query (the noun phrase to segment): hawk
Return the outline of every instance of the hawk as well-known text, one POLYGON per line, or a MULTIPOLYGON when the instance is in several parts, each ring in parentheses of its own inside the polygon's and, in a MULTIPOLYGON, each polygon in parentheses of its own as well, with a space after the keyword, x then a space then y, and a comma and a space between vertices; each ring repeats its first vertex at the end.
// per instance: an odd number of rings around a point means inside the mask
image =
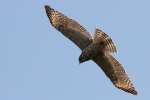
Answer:
POLYGON ((134 87, 128 76, 125 71, 123 67, 112 55, 112 53, 117 52, 116 47, 111 38, 104 32, 98 28, 96 28, 95 33, 96 34, 92 37, 88 31, 76 21, 55 10, 49 6, 47 5, 45 5, 45 7, 46 13, 52 26, 62 33, 65 36, 73 42, 80 48, 82 52, 79 58, 79 62, 82 63, 89 60, 93 60, 104 72, 106 76, 110 79, 114 86, 126 92, 130 93, 134 95, 137 95, 137 92, 134 87))

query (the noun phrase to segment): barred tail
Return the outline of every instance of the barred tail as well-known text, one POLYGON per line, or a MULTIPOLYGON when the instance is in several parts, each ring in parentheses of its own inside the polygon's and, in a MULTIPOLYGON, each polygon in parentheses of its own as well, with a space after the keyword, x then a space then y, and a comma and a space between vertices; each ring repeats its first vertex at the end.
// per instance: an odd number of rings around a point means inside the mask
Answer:
POLYGON ((117 52, 116 46, 115 45, 111 38, 104 32, 101 30, 97 28, 96 29, 94 39, 94 41, 100 41, 104 42, 105 47, 105 51, 108 52, 112 53, 117 52))

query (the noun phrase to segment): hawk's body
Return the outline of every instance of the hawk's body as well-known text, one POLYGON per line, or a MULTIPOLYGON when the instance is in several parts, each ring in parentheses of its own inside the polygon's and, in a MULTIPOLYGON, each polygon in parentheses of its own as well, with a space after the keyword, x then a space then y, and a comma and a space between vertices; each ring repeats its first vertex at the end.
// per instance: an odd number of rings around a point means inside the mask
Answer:
POLYGON ((49 18, 50 22, 54 28, 55 27, 58 30, 63 33, 64 37, 65 36, 74 42, 82 51, 82 52, 79 59, 80 63, 90 60, 93 60, 104 72, 107 76, 117 88, 119 88, 125 91, 135 95, 137 94, 137 92, 129 79, 122 66, 111 54, 111 53, 116 52, 116 48, 111 38, 105 33, 98 29, 96 29, 95 35, 93 39, 91 35, 90 35, 88 31, 77 22, 72 19, 71 19, 59 12, 48 6, 45 6, 46 11, 47 15, 49 18))

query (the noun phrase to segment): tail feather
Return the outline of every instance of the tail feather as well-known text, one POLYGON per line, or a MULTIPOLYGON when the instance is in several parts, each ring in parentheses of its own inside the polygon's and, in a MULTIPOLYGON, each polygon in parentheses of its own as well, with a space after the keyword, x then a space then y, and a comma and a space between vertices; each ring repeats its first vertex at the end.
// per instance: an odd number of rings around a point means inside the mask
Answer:
POLYGON ((95 36, 94 37, 94 41, 97 42, 103 42, 105 46, 105 51, 108 52, 112 53, 117 52, 116 46, 115 45, 110 37, 105 33, 101 30, 97 28, 96 29, 95 36))

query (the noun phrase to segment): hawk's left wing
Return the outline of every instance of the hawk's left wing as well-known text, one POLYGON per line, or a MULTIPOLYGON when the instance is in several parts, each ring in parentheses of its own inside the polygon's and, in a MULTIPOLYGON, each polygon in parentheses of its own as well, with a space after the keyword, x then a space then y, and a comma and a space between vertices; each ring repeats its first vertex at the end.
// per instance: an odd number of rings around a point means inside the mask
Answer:
MULTIPOLYGON (((125 71, 123 67, 111 54, 112 53, 117 51, 116 48, 116 47, 112 40, 106 33, 101 30, 97 28, 96 29, 94 39, 93 41, 97 43, 99 43, 104 42, 102 43, 106 46, 104 46, 104 51, 103 49, 101 53, 100 51, 94 59, 93 57, 94 62, 99 65, 99 66, 104 72, 107 76, 117 88, 121 89, 132 94, 136 95, 137 93, 137 92, 134 87, 128 76, 125 71)), ((99 45, 101 45, 100 43, 99 45)))
POLYGON ((94 59, 92 60, 103 70, 106 75, 112 82, 117 88, 122 89, 122 90, 132 94, 137 95, 137 92, 134 87, 132 83, 128 77, 128 76, 125 71, 123 67, 113 56, 108 54, 109 55, 104 55, 100 54, 94 59))

